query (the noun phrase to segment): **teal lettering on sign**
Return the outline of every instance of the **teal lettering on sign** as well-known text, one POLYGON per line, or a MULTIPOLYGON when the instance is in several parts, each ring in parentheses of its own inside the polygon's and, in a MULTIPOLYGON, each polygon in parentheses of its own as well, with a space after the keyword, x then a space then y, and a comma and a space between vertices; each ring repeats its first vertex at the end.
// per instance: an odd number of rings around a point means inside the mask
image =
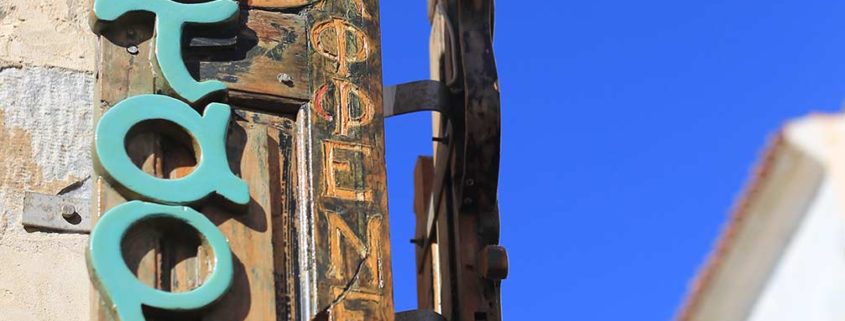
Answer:
POLYGON ((190 74, 184 62, 182 55, 182 40, 183 28, 186 23, 207 24, 221 23, 236 18, 239 11, 238 3, 231 0, 217 0, 201 3, 181 3, 171 0, 95 0, 94 7, 94 14, 99 20, 108 21, 113 21, 128 13, 140 11, 150 12, 156 15, 155 25, 156 37, 155 42, 156 56, 160 69, 171 88, 181 97, 190 102, 194 103, 215 92, 224 92, 227 88, 221 81, 210 81, 198 82, 190 74))
POLYGON ((163 77, 172 91, 173 97, 152 94, 129 97, 109 109, 100 119, 95 132, 95 157, 98 172, 102 175, 128 199, 139 199, 155 203, 134 200, 117 206, 104 213, 92 231, 87 256, 90 277, 111 310, 113 319, 123 321, 144 321, 143 306, 179 312, 204 308, 218 300, 228 291, 233 281, 233 253, 224 235, 207 217, 189 207, 215 193, 235 204, 246 205, 250 200, 248 185, 233 173, 227 157, 226 146, 231 110, 227 104, 206 102, 224 96, 227 87, 220 81, 198 81, 192 77, 183 59, 183 31, 187 24, 214 24, 237 20, 240 5, 235 0, 208 0, 204 2, 180 0, 94 0, 94 16, 101 22, 125 21, 121 17, 141 12, 155 14, 155 35, 154 44, 156 60, 163 77), (138 223, 162 218, 180 221, 194 229, 186 233, 198 233, 205 245, 213 250, 213 271, 199 287, 188 292, 174 293, 149 287, 136 278, 124 259, 122 242, 128 231, 138 223), (179 128, 191 137, 196 154, 197 164, 188 176, 172 179, 155 177, 136 166, 126 149, 128 137, 142 127, 166 133, 179 128))
POLYGON ((226 138, 231 110, 229 106, 221 103, 212 103, 207 106, 202 117, 187 104, 174 98, 158 95, 140 95, 128 98, 107 111, 101 118, 96 129, 95 138, 95 148, 96 158, 103 171, 112 181, 128 190, 140 195, 145 199, 167 204, 191 204, 203 199, 214 192, 236 204, 243 205, 248 203, 250 198, 247 184, 231 172, 226 153, 226 138), (132 128, 140 123, 153 120, 164 120, 179 126, 192 136, 199 154, 197 164, 193 171, 185 177, 174 179, 165 179, 156 177, 144 172, 133 163, 126 150, 125 145, 126 138, 132 128))
POLYGON ((232 284, 233 276, 233 262, 231 250, 224 236, 211 221, 191 208, 183 206, 169 206, 136 201, 132 201, 120 205, 106 212, 100 219, 91 233, 91 239, 88 251, 88 266, 94 283, 106 297, 120 321, 144 321, 142 305, 173 311, 183 311, 200 309, 216 301, 223 296, 232 284), (158 218, 166 218, 175 219, 185 223, 197 231, 205 243, 212 249, 214 256, 214 270, 205 282, 197 288, 187 292, 175 293, 167 292, 149 287, 136 278, 125 262, 121 250, 121 243, 128 230, 139 222, 158 218))

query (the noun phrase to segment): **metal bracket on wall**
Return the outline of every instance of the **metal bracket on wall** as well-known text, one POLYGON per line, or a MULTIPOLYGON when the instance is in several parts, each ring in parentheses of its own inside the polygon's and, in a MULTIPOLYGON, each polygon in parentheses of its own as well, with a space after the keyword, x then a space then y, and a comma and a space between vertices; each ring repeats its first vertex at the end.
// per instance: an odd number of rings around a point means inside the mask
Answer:
POLYGON ((22 223, 25 228, 44 229, 57 231, 79 233, 89 233, 91 228, 90 200, 57 195, 50 195, 32 192, 25 192, 24 201, 22 223))
POLYGON ((384 117, 389 117, 421 111, 435 111, 444 114, 448 117, 449 112, 448 103, 449 96, 447 87, 441 82, 433 80, 422 80, 393 86, 385 87, 383 96, 384 104, 384 117))

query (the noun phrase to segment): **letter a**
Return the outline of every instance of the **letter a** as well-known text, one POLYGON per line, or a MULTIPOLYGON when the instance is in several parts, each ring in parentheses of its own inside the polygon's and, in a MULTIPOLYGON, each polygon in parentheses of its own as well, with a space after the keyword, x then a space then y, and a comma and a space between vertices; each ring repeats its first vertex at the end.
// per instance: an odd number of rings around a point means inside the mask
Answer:
POLYGON ((248 204, 250 198, 247 184, 232 173, 228 163, 225 146, 231 109, 228 105, 217 103, 208 104, 202 117, 187 104, 174 98, 158 95, 140 95, 126 99, 107 111, 100 120, 95 133, 95 152, 101 174, 105 175, 120 187, 140 195, 142 199, 169 204, 189 204, 202 200, 214 192, 236 204, 243 205, 248 204), (165 120, 179 126, 192 136, 201 153, 196 168, 187 176, 175 179, 162 179, 144 172, 133 163, 126 150, 125 143, 126 137, 133 127, 143 122, 152 120, 165 120))

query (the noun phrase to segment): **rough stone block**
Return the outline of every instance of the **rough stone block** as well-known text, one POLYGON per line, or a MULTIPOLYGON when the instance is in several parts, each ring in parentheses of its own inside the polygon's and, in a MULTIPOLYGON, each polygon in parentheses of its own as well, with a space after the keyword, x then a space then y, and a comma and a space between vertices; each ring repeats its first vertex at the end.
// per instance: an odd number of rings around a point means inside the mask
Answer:
POLYGON ((88 17, 89 5, 87 0, 1 0, 0 5, 0 67, 11 64, 23 64, 43 66, 53 66, 84 71, 95 71, 95 62, 96 37, 88 26, 88 17))

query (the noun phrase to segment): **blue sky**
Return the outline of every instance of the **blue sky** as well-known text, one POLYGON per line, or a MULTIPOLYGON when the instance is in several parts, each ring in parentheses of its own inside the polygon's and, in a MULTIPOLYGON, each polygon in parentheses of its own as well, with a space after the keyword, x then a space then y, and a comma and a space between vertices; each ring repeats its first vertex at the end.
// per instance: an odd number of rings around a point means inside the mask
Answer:
MULTIPOLYGON (((509 250, 511 266, 509 279, 503 282, 503 308, 505 320, 670 320, 685 295, 689 283, 708 254, 733 203, 768 140, 786 121, 815 112, 840 111, 845 93, 845 2, 794 0, 701 1, 607 0, 577 1, 545 0, 524 1, 498 0, 495 43, 503 102, 503 131, 500 194, 503 245, 509 250)), ((429 115, 408 115, 386 121, 388 175, 396 304, 398 311, 416 308, 413 247, 412 174, 416 155, 431 153, 429 115)), ((385 84, 389 85, 428 78, 428 25, 425 0, 381 0, 385 84)))

